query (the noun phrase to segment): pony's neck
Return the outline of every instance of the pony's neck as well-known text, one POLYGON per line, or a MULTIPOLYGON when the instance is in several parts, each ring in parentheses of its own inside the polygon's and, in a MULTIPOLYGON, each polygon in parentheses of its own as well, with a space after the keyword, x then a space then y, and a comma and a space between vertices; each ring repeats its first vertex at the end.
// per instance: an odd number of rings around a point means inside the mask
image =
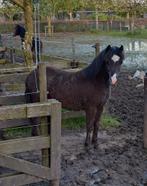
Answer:
POLYGON ((100 81, 104 82, 104 83, 108 88, 110 85, 110 77, 107 69, 106 68, 105 64, 104 63, 101 69, 97 75, 96 78, 97 81, 101 80, 100 81))
POLYGON ((104 63, 105 65, 103 55, 104 55, 104 51, 102 51, 93 61, 89 66, 84 69, 83 68, 83 72, 87 79, 93 79, 95 78, 100 74, 98 73, 102 74, 102 70, 103 71, 105 70, 104 63))
POLYGON ((94 81, 93 80, 104 82, 106 86, 109 86, 110 84, 109 78, 109 74, 106 68, 105 62, 104 59, 104 52, 106 51, 102 51, 99 55, 100 56, 97 56, 89 66, 82 70, 82 72, 86 78, 86 79, 90 80, 94 81))

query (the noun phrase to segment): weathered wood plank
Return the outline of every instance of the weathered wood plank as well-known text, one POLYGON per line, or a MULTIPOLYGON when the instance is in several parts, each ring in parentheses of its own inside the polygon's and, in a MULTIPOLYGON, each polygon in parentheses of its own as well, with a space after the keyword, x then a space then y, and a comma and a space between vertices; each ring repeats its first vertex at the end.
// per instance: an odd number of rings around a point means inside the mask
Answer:
POLYGON ((20 172, 24 173, 28 175, 34 176, 42 179, 50 180, 51 178, 51 170, 49 168, 45 167, 44 167, 41 165, 36 164, 20 159, 15 158, 7 155, 5 154, 0 153, 0 166, 4 167, 20 172))
MULTIPOLYGON (((40 102, 46 102, 47 100, 47 86, 46 71, 46 64, 44 63, 40 64, 39 65, 39 79, 40 95, 40 102)), ((41 134, 46 136, 50 135, 48 133, 49 130, 48 129, 47 121, 47 117, 42 117, 41 120, 40 128, 41 130, 41 134), (43 124, 46 123, 46 125, 43 124)), ((49 150, 47 147, 46 149, 42 149, 42 164, 45 166, 49 167, 49 150)))
POLYGON ((15 83, 13 82, 18 83, 24 83, 27 76, 28 76, 29 72, 25 72, 27 73, 17 73, 13 74, 15 73, 11 74, 4 74, 0 75, 0 82, 5 83, 9 83, 7 82, 11 83, 15 83))
POLYGON ((15 105, 19 104, 23 104, 26 103, 25 99, 25 95, 23 94, 21 95, 13 95, 9 96, 11 95, 7 96, 0 96, 0 103, 1 107, 3 105, 14 105, 15 103, 15 105))
POLYGON ((56 104, 57 101, 55 100, 48 100, 48 102, 40 103, 23 104, 19 105, 4 106, 0 107, 0 120, 6 120, 19 119, 24 118, 41 117, 50 115, 49 111, 52 104, 56 104))
POLYGON ((23 174, 17 174, 15 175, 8 176, 6 177, 0 178, 0 186, 14 186, 12 185, 16 186, 20 186, 28 184, 35 183, 42 181, 43 180, 37 177, 34 177, 29 175, 23 174))
POLYGON ((47 100, 47 86, 46 71, 46 64, 45 63, 41 63, 40 65, 39 63, 39 80, 40 94, 40 102, 46 102, 47 100))
POLYGON ((29 105, 27 107, 27 118, 31 118, 35 117, 39 116, 37 117, 49 116, 50 114, 51 107, 52 103, 49 101, 42 103, 39 102, 39 105, 35 104, 31 105, 33 106, 29 105))
POLYGON ((15 119, 17 120, 12 120, 0 121, 0 129, 11 128, 18 127, 22 126, 20 127, 24 126, 28 126, 32 127, 30 126, 31 124, 29 119, 18 119, 20 120, 15 119))
POLYGON ((0 74, 11 73, 9 74, 20 72, 28 72, 36 68, 36 66, 31 66, 33 67, 23 67, 9 68, 1 68, 0 70, 0 74))
POLYGON ((29 151, 36 150, 40 150, 44 148, 49 148, 50 146, 50 139, 51 138, 47 137, 35 136, 37 137, 32 137, 22 138, 10 140, 1 141, 0 144, 0 153, 9 154, 24 152, 29 151))
POLYGON ((61 145, 61 103, 57 102, 59 103, 52 105, 51 122, 51 172, 53 180, 52 184, 53 186, 57 186, 59 185, 60 171, 60 165, 61 145))
POLYGON ((22 105, 8 106, 4 106, 0 107, 0 120, 18 119, 22 118, 26 118, 27 114, 27 109, 26 104, 22 105))

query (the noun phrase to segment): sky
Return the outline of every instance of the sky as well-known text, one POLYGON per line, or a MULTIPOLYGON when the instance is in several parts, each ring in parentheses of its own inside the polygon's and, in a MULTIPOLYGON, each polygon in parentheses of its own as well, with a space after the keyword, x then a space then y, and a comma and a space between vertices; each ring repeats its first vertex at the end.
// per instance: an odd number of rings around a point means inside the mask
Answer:
POLYGON ((0 0, 0 8, 2 5, 2 0, 0 0))

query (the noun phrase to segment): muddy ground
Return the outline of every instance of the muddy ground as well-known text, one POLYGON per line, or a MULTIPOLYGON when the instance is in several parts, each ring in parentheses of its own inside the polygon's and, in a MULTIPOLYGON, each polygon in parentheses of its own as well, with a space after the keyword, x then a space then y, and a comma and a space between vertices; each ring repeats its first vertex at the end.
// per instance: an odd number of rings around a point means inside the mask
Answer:
MULTIPOLYGON (((109 101, 109 110, 110 114, 116 116, 121 120, 121 124, 119 128, 113 128, 105 130, 100 128, 99 135, 99 146, 97 150, 91 149, 89 152, 85 150, 84 146, 85 134, 85 128, 80 131, 74 130, 73 131, 62 129, 62 144, 61 151, 62 149, 61 166, 61 177, 60 186, 147 186, 147 152, 143 148, 143 119, 144 95, 143 87, 137 88, 135 86, 142 82, 139 80, 129 80, 129 76, 134 74, 128 70, 122 70, 119 79, 118 84, 112 88, 112 93, 111 97, 109 101)), ((33 153, 24 153, 18 158, 28 159, 34 162, 34 161, 38 163, 41 162, 40 154, 38 151, 33 153)), ((44 186, 49 185, 46 183, 40 183, 36 184, 32 184, 29 186, 44 186)), ((0 173, 2 171, 0 168, 0 173)))
POLYGON ((99 146, 98 150, 92 150, 89 152, 85 151, 83 145, 85 134, 84 132, 70 131, 63 132, 62 141, 62 167, 61 186, 77 186, 75 185, 84 186, 143 186, 147 185, 147 153, 143 148, 143 108, 144 104, 143 95, 143 88, 136 88, 136 85, 141 82, 134 80, 129 80, 128 76, 132 74, 124 69, 119 78, 119 82, 116 86, 112 88, 112 94, 111 98, 109 102, 109 112, 113 115, 118 116, 121 120, 121 126, 116 129, 100 130, 99 135, 99 146))
MULTIPOLYGON (((137 88, 135 86, 142 82, 138 80, 129 80, 128 76, 134 74, 127 70, 123 70, 120 75, 119 80, 117 86, 112 88, 112 95, 109 101, 109 110, 110 114, 117 116, 121 120, 121 124, 119 128, 113 128, 105 130, 100 128, 99 135, 99 146, 97 150, 91 149, 90 151, 86 151, 84 147, 85 133, 85 129, 78 131, 76 130, 74 131, 62 129, 62 144, 61 151, 62 149, 61 164, 61 177, 60 186, 147 186, 147 152, 143 148, 143 110, 144 104, 143 91, 143 87, 137 88)), ((39 163, 41 162, 40 154, 38 151, 33 153, 23 153, 17 157, 39 163)), ((28 186, 46 186, 48 185, 47 181, 42 183, 35 184, 31 184, 28 186)), ((2 169, 0 169, 0 174, 2 173, 2 169)))

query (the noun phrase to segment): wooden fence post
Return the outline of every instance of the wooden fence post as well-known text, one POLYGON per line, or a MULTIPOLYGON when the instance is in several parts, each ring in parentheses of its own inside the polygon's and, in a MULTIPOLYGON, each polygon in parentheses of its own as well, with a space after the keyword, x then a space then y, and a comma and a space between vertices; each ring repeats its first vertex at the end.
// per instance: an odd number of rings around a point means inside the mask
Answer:
POLYGON ((61 144, 61 103, 57 103, 52 105, 51 122, 51 172, 53 178, 54 178, 51 182, 51 186, 59 186, 60 178, 60 156, 61 152, 60 148, 61 144))
MULTIPOLYGON (((52 175, 53 180, 51 180, 51 186, 59 186, 60 168, 60 150, 61 124, 61 104, 59 103, 55 104, 53 104, 51 114, 51 129, 50 133, 51 139, 51 148, 50 152, 49 149, 43 149, 42 152, 42 163, 44 166, 51 167, 52 175), (50 154, 51 156, 51 162, 50 159, 50 154)), ((46 68, 46 64, 44 63, 40 63, 39 66, 39 78, 40 96, 40 102, 47 102, 47 87, 46 68)), ((48 125, 44 125, 48 123, 47 118, 48 117, 42 117, 41 120, 41 134, 47 136, 48 136, 49 129, 48 125)))
POLYGON ((10 50, 10 60, 13 65, 15 62, 15 49, 13 48, 11 49, 10 50))
MULTIPOLYGON (((47 102, 47 87, 46 72, 46 67, 45 63, 40 63, 39 66, 39 82, 40 98, 40 102, 47 102)), ((48 128, 47 121, 47 117, 42 117, 41 120, 40 128, 41 130, 41 135, 43 135, 47 136, 48 134, 48 128)), ((49 167, 49 149, 43 149, 42 152, 42 164, 45 166, 49 167)))
POLYGON ((96 44, 91 47, 94 47, 95 49, 95 56, 97 57, 99 55, 100 51, 100 44, 97 42, 96 44))
POLYGON ((144 79, 144 148, 147 148, 147 74, 144 79))

